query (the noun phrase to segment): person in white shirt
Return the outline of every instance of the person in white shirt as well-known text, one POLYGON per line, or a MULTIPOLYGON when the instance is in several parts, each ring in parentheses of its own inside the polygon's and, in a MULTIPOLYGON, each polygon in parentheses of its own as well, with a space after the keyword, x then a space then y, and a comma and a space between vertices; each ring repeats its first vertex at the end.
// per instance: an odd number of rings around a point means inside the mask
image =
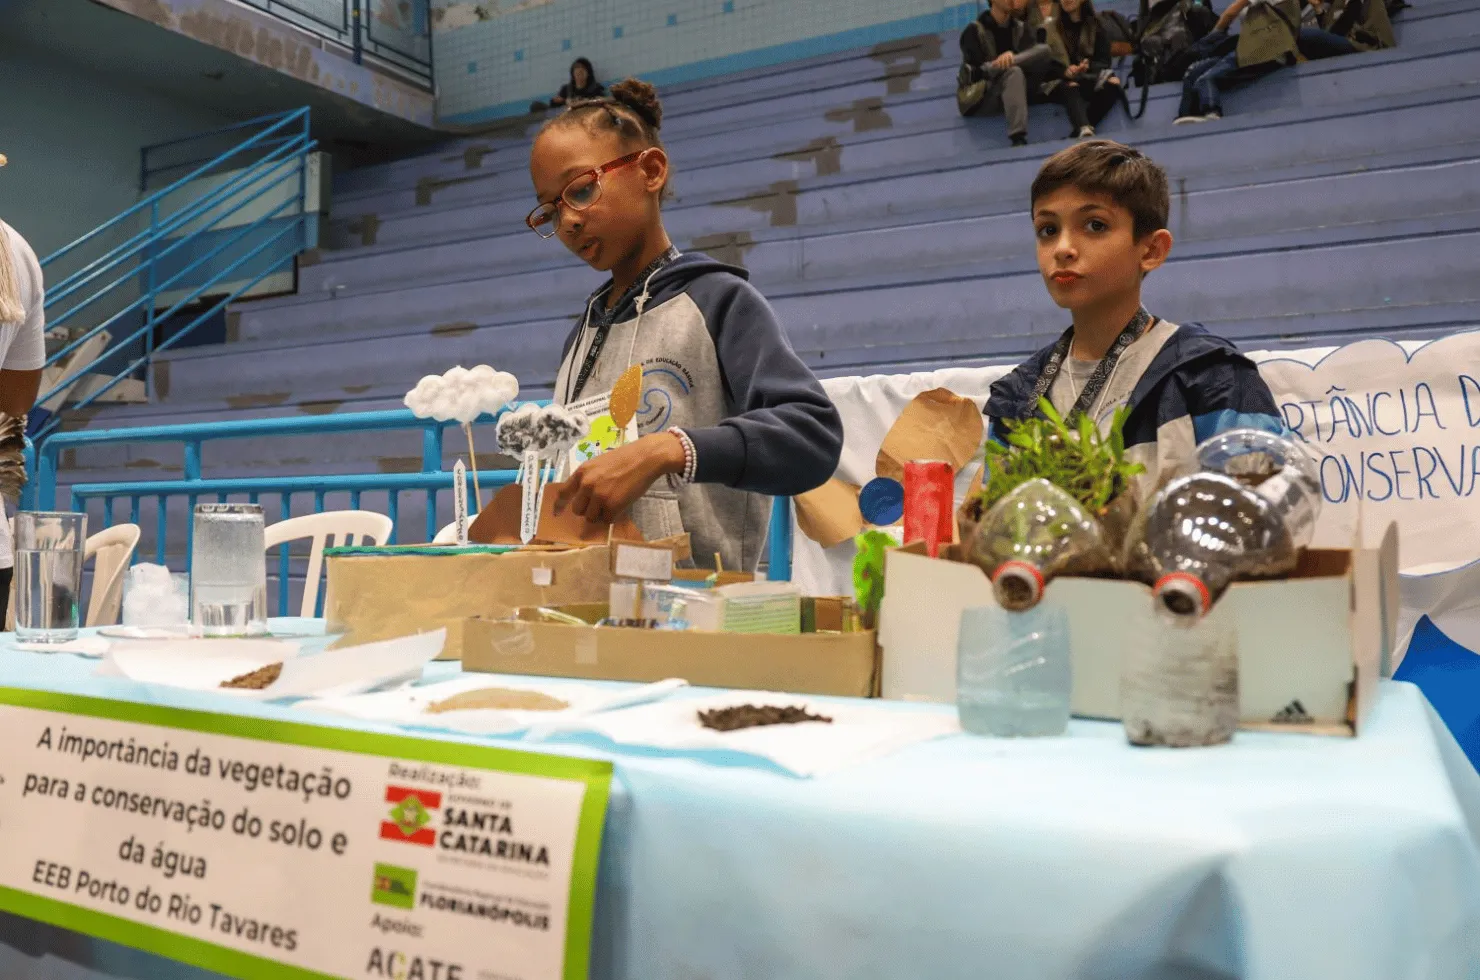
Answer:
MULTIPOLYGON (((23 445, 25 419, 38 394, 45 358, 44 283, 39 261, 25 238, 0 219, 0 453, 14 452, 23 445)), ((4 622, 14 561, 10 530, 5 508, 0 505, 0 622, 4 622)), ((19 492, 19 486, 1 488, 7 495, 19 492)), ((4 157, 0 154, 0 166, 4 166, 4 157)))

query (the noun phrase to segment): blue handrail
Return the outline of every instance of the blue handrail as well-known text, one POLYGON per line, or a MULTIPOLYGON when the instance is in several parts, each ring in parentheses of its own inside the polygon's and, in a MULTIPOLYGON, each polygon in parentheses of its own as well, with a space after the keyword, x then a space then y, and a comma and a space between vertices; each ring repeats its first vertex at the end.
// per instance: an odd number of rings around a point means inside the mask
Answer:
MULTIPOLYGON (((72 406, 83 409, 149 364, 155 354, 182 341, 225 306, 286 266, 316 237, 307 205, 308 154, 317 146, 310 134, 310 110, 303 108, 230 125, 205 133, 144 148, 141 152, 141 176, 147 184, 150 151, 244 132, 251 134, 41 262, 45 268, 92 245, 103 252, 48 289, 47 307, 68 306, 48 318, 52 327, 67 325, 90 307, 102 308, 101 321, 75 331, 67 343, 48 358, 47 367, 55 366, 100 334, 141 313, 143 323, 116 340, 91 363, 73 368, 37 399, 43 405, 142 340, 144 352, 72 406), (204 296, 214 300, 162 342, 155 344, 155 328, 204 296), (197 181, 230 170, 230 178, 202 192, 197 181), (114 246, 111 242, 147 215, 147 226, 114 246), (252 221, 231 221, 253 206, 267 209, 252 221), (161 312, 161 296, 186 292, 161 312), (222 268, 214 268, 215 261, 229 254, 235 257, 222 268), (286 196, 279 204, 262 198, 275 192, 286 196)), ((41 444, 60 428, 60 414, 45 418, 43 412, 32 436, 41 444)))

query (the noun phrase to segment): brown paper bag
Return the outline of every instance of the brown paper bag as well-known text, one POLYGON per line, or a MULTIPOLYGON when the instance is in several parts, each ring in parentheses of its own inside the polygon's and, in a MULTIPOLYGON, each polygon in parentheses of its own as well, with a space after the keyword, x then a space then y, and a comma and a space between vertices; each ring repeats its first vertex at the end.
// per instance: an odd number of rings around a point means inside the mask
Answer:
POLYGON ((865 522, 860 510, 858 500, 860 488, 835 477, 824 485, 794 498, 798 524, 802 532, 826 549, 853 538, 865 528, 865 522))
POLYGON ((903 482, 904 463, 915 460, 941 460, 950 463, 953 472, 958 472, 973 458, 983 439, 984 423, 982 414, 973 401, 942 388, 922 392, 909 403, 886 435, 877 458, 876 475, 903 482))

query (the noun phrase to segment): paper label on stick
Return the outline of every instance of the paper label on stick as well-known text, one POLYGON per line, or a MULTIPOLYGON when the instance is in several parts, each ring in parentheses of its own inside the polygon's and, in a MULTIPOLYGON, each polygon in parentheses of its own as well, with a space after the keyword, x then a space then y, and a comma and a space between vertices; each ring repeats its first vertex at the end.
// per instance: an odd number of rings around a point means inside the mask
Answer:
POLYGON ((466 476, 466 469, 462 460, 458 459, 453 469, 454 483, 454 514, 456 533, 456 541, 459 546, 466 546, 468 542, 468 510, 466 476))
POLYGON ((650 581, 670 581, 673 576, 673 552, 667 548, 618 543, 611 548, 613 575, 623 578, 650 581))
POLYGON ((534 539, 537 530, 540 511, 540 499, 542 488, 540 477, 542 467, 537 453, 532 450, 524 452, 521 469, 521 486, 522 498, 520 532, 521 540, 525 545, 534 539))

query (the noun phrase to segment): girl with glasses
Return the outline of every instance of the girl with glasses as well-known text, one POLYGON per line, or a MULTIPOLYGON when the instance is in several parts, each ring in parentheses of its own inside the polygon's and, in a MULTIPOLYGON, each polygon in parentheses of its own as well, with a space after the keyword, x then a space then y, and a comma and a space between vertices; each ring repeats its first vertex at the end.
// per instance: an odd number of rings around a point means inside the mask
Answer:
POLYGON ((697 564, 711 567, 717 554, 727 569, 754 571, 763 552, 770 495, 794 495, 816 488, 834 475, 843 442, 840 417, 811 371, 795 354, 767 301, 747 280, 746 271, 700 255, 680 255, 664 228, 660 206, 670 179, 669 161, 658 135, 663 112, 652 86, 631 79, 612 87, 610 97, 576 102, 542 129, 532 148, 530 169, 538 204, 525 221, 540 237, 557 240, 609 280, 594 293, 567 343, 555 383, 555 401, 578 407, 593 419, 592 439, 572 458, 577 467, 556 496, 555 509, 609 522, 628 510, 648 540, 688 532, 697 564), (632 364, 642 366, 639 409, 627 434, 616 435, 609 411, 611 389, 632 364))

